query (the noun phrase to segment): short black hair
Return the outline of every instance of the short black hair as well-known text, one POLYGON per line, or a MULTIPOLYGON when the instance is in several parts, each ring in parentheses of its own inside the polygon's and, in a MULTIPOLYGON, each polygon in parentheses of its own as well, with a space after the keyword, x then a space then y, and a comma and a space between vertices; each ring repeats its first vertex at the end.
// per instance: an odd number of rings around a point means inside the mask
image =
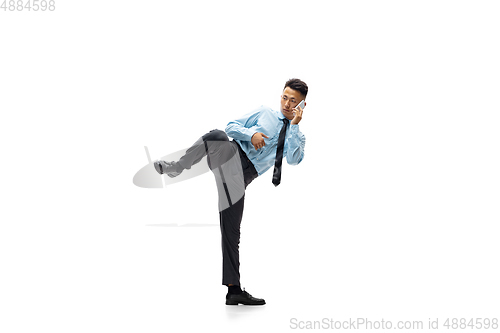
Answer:
POLYGON ((307 95, 308 91, 308 87, 306 83, 301 80, 296 78, 291 78, 293 79, 289 79, 285 84, 284 90, 286 87, 290 87, 292 89, 300 92, 304 97, 304 99, 307 95))

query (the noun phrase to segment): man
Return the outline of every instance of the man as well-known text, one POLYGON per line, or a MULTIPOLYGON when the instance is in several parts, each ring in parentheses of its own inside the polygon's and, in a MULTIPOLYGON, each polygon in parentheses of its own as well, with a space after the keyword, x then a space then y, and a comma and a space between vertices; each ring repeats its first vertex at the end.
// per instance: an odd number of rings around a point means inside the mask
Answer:
POLYGON ((228 286, 226 305, 263 305, 266 301, 254 297, 240 288, 239 255, 240 227, 243 213, 245 188, 257 177, 263 174, 274 165, 272 184, 278 186, 281 180, 282 157, 286 157, 288 164, 295 165, 301 162, 304 156, 305 136, 299 131, 299 124, 302 120, 303 110, 298 104, 306 98, 308 87, 304 82, 298 79, 291 79, 286 82, 281 98, 281 111, 276 111, 263 106, 244 116, 228 123, 225 132, 218 130, 211 131, 200 138, 195 143, 178 162, 155 161, 154 166, 158 173, 174 177, 179 175, 185 169, 190 169, 193 164, 197 163, 206 155, 209 167, 215 175, 219 197, 219 213, 222 238, 223 266, 223 279, 222 284, 228 286), (230 142, 228 136, 234 139, 230 142))

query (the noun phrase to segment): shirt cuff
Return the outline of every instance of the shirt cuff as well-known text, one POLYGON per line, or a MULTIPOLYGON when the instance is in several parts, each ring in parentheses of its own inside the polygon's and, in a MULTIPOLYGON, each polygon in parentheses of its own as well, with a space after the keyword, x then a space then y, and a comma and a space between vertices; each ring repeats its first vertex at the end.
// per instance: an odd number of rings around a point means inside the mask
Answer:
POLYGON ((245 128, 242 132, 243 135, 246 136, 246 141, 251 141, 252 136, 257 132, 255 128, 258 126, 254 126, 250 128, 245 128))

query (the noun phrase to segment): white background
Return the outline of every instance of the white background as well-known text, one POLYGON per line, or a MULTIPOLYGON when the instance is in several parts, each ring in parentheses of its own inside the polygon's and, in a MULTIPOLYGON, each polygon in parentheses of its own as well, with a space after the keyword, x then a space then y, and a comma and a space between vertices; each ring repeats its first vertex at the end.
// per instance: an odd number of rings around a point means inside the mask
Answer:
POLYGON ((1 147, 0 332, 198 332, 203 331, 290 332, 290 319, 306 320, 365 318, 374 321, 421 320, 427 325, 428 319, 499 317, 499 177, 500 5, 495 1, 205 1, 57 1, 54 12, 0 12, 0 141, 1 147), (242 287, 268 302, 264 307, 224 306, 226 288, 221 285, 222 262, 215 181, 210 173, 163 189, 144 189, 132 185, 133 174, 147 163, 144 146, 148 146, 153 159, 188 147, 201 135, 264 104, 277 109, 284 82, 293 76, 303 79, 310 88, 301 128, 307 139, 305 160, 298 166, 284 166, 281 186, 273 187, 270 172, 254 181, 247 190, 240 248, 242 287))

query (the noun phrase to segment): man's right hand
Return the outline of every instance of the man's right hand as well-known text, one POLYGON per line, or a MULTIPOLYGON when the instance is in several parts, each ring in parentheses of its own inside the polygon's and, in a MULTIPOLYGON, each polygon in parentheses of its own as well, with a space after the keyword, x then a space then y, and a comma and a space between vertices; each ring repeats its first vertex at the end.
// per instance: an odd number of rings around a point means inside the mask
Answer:
POLYGON ((256 151, 266 145, 265 144, 264 137, 266 138, 270 138, 263 133, 259 132, 257 132, 252 136, 251 141, 251 142, 254 147, 256 151))

